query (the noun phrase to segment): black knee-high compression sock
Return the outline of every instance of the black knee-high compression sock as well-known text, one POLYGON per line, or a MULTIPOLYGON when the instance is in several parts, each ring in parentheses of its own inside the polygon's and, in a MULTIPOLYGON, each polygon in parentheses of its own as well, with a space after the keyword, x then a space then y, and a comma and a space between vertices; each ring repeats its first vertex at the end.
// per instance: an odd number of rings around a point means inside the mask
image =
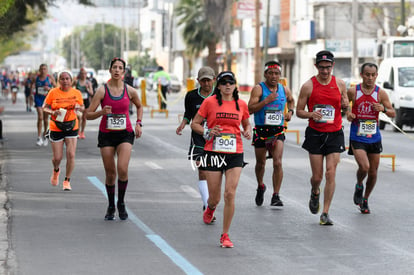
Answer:
POLYGON ((128 180, 124 181, 118 179, 118 201, 119 203, 123 203, 128 183, 128 180))
POLYGON ((115 207, 115 185, 105 185, 107 193, 108 198, 109 206, 115 207))

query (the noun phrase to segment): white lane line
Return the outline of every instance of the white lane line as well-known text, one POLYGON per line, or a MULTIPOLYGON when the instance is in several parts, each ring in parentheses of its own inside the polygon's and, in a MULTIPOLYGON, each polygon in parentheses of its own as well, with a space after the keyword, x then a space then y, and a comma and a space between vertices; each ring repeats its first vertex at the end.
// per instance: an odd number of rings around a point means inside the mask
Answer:
MULTIPOLYGON (((158 235, 149 227, 137 216, 128 208, 127 209, 129 216, 129 220, 133 222, 137 227, 145 233, 147 238, 155 244, 164 254, 186 274, 191 275, 202 275, 201 271, 200 271, 185 258, 166 242, 162 237, 158 235)), ((91 176, 87 178, 97 189, 101 191, 104 196, 106 196, 106 190, 103 183, 99 181, 99 179, 91 176)))
POLYGON ((162 170, 163 168, 157 164, 153 162, 149 161, 145 162, 145 165, 152 169, 157 170, 162 170))
POLYGON ((188 185, 182 185, 180 186, 181 190, 182 190, 190 196, 194 198, 199 198, 201 197, 199 193, 195 189, 188 185))

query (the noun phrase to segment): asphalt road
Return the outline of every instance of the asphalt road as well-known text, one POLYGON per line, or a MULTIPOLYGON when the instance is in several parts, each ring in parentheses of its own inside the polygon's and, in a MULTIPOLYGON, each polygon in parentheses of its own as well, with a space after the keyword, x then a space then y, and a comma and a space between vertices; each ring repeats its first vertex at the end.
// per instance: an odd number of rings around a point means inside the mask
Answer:
MULTIPOLYGON (((151 119, 149 108, 145 108, 143 137, 135 142, 129 169, 129 182, 126 199, 130 217, 127 221, 103 221, 107 205, 103 189, 104 173, 97 143, 98 120, 88 123, 85 140, 78 140, 76 167, 71 179, 73 192, 65 192, 49 183, 51 171, 51 147, 36 147, 35 112, 26 113, 22 97, 16 105, 3 101, 7 111, 2 115, 6 140, 0 150, 2 178, 4 213, 0 212, 0 259, 3 264, 3 274, 271 274, 412 274, 414 269, 413 206, 414 132, 407 129, 407 136, 395 133, 388 126, 383 133, 384 153, 396 155, 395 173, 391 169, 391 159, 381 158, 378 182, 370 200, 371 215, 362 215, 352 201, 355 179, 356 165, 353 158, 343 153, 337 172, 337 186, 330 213, 335 225, 330 227, 319 226, 319 215, 312 215, 308 209, 310 168, 307 154, 296 142, 295 133, 288 133, 283 161, 284 177, 281 193, 285 206, 280 211, 269 208, 271 193, 271 162, 268 161, 265 177, 268 188, 262 208, 255 205, 256 182, 254 172, 254 153, 249 141, 245 141, 245 160, 249 163, 242 172, 236 198, 236 211, 229 234, 236 247, 224 250, 218 246, 222 223, 222 201, 216 210, 217 222, 213 225, 205 225, 202 220, 202 206, 198 191, 196 175, 187 159, 190 131, 188 126, 181 137, 175 134, 179 115, 183 110, 183 98, 175 94, 170 96, 169 117, 157 112, 151 119)), ((288 128, 299 131, 301 144, 307 122, 295 117, 288 128)), ((155 96, 148 94, 149 105, 155 105, 155 96)), ((345 122, 346 134, 349 125, 345 122)))

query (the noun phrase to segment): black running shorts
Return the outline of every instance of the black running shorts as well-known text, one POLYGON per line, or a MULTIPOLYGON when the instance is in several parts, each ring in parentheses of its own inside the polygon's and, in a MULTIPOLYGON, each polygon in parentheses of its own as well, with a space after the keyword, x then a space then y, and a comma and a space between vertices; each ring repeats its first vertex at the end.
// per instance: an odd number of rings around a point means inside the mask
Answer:
POLYGON ((349 155, 353 155, 353 149, 361 149, 365 151, 366 151, 367 154, 380 154, 383 150, 381 141, 374 143, 365 143, 354 141, 351 140, 348 152, 349 155))
POLYGON ((58 142, 63 140, 66 138, 77 138, 78 136, 78 128, 77 130, 65 131, 49 131, 49 133, 45 136, 48 137, 51 142, 58 142))
POLYGON ((196 159, 196 161, 199 161, 199 169, 209 171, 221 171, 223 172, 229 169, 237 167, 244 167, 244 160, 243 153, 238 154, 234 154, 218 153, 210 151, 205 151, 205 154, 196 159))
POLYGON ((333 153, 340 153, 345 151, 344 133, 342 129, 338 131, 334 132, 320 132, 308 126, 305 132, 305 139, 302 148, 306 149, 310 154, 327 155, 333 153))
POLYGON ((265 144, 266 138, 270 138, 276 136, 277 141, 278 140, 285 141, 285 133, 279 134, 284 131, 284 127, 282 126, 258 126, 254 127, 253 132, 252 145, 256 148, 265 148, 266 146, 265 144))
POLYGON ((117 147, 119 144, 127 142, 127 143, 134 144, 135 137, 135 133, 133 132, 129 132, 125 130, 121 130, 123 131, 114 131, 106 133, 99 131, 98 138, 98 146, 99 148, 106 147, 117 147))

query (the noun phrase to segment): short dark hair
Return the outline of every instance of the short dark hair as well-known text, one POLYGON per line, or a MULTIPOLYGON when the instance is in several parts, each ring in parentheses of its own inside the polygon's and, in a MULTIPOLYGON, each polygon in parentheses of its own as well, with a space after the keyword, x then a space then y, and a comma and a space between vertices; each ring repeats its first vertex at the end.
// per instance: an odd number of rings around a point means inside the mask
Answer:
POLYGON ((375 67, 376 71, 378 71, 378 66, 376 64, 368 62, 367 62, 365 63, 361 66, 360 74, 361 72, 361 75, 364 71, 365 67, 375 67))

